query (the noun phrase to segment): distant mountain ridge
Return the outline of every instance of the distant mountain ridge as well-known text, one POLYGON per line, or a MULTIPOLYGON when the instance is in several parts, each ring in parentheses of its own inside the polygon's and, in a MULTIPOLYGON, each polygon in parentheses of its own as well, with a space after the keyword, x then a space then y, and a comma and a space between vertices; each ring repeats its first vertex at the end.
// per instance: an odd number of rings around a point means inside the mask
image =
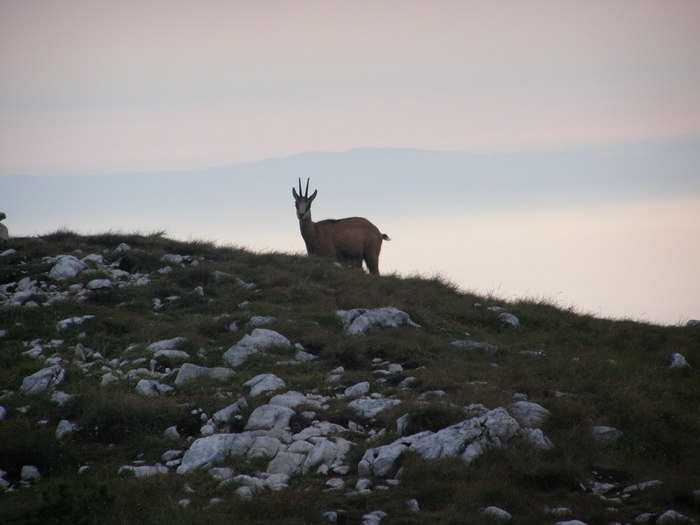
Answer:
POLYGON ((204 217, 217 210, 232 218, 285 220, 289 218, 290 190, 299 178, 309 178, 321 197, 315 207, 324 215, 323 208, 338 210, 336 215, 370 213, 378 215, 410 210, 492 210, 549 206, 574 206, 587 203, 617 203, 641 200, 679 198, 700 195, 700 138, 654 147, 601 148, 596 150, 501 154, 479 154, 402 149, 361 148, 339 153, 314 152, 256 162, 190 171, 66 177, 0 176, 0 205, 15 229, 46 231, 60 225, 71 227, 93 222, 96 229, 115 228, 125 223, 136 226, 138 217, 155 216, 164 220, 146 223, 156 226, 172 224, 184 215, 204 217))

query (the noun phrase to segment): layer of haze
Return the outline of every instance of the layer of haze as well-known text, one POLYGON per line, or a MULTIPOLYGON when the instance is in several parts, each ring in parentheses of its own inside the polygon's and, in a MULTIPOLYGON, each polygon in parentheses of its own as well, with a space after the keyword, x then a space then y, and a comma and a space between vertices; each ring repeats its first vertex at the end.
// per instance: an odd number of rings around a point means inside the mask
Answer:
MULTIPOLYGON (((439 273, 466 289, 508 297, 546 298, 600 315, 673 323, 700 316, 700 212, 700 165, 688 152, 700 135, 700 1, 480 1, 285 2, 177 1, 0 0, 0 210, 8 213, 7 226, 17 235, 41 234, 63 226, 83 232, 167 229, 172 236, 204 238, 262 249, 303 251, 291 205, 290 186, 306 173, 289 170, 271 185, 250 186, 245 168, 232 170, 237 185, 259 193, 231 192, 219 209, 204 202, 169 210, 166 204, 196 198, 198 192, 175 176, 184 170, 196 180, 211 166, 225 166, 316 151, 343 152, 357 148, 405 148, 449 152, 529 154, 563 174, 556 193, 526 191, 519 200, 519 188, 545 188, 536 170, 507 167, 479 180, 488 187, 474 200, 465 184, 455 191, 445 170, 437 180, 431 166, 405 173, 379 168, 363 181, 348 168, 349 157, 338 154, 325 181, 321 171, 311 175, 324 196, 315 205, 314 218, 366 215, 395 238, 385 248, 381 265, 386 271, 439 273), (636 179, 641 164, 620 161, 620 171, 599 172, 576 157, 556 152, 593 151, 600 155, 644 155, 664 147, 676 152, 668 168, 654 165, 636 179), (144 191, 147 175, 125 176, 111 195, 84 181, 96 175, 153 172, 172 174, 172 182, 144 191), (448 207, 435 197, 421 202, 422 191, 433 183, 452 200, 448 207), (508 185, 508 199, 500 198, 499 185, 508 185), (44 177, 54 178, 66 191, 60 192, 44 177), (576 197, 592 188, 584 202, 576 197)), ((467 166, 451 173, 461 180, 474 174, 467 166)))

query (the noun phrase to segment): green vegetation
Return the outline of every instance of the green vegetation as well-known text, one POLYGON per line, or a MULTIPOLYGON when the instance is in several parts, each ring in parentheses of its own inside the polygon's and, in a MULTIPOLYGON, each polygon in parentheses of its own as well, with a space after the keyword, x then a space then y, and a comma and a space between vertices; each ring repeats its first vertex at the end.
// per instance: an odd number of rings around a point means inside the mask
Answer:
MULTIPOLYGON (((540 302, 508 302, 461 292, 442 278, 375 276, 338 266, 321 259, 275 253, 258 254, 205 242, 177 242, 158 232, 150 234, 81 236, 65 230, 39 238, 11 239, 15 254, 0 258, 0 287, 27 277, 45 284, 46 294, 66 292, 66 298, 45 306, 39 293, 36 306, 0 306, 0 399, 8 414, 0 424, 0 466, 14 490, 0 493, 1 523, 144 524, 323 524, 322 511, 340 511, 339 523, 359 523, 365 513, 379 509, 389 514, 381 523, 423 524, 494 523, 479 510, 492 505, 506 509, 518 524, 556 523, 546 508, 567 507, 575 518, 590 524, 633 521, 640 514, 674 510, 700 521, 700 442, 700 326, 670 327, 600 319, 540 302), (350 420, 385 435, 367 443, 368 432, 348 432, 345 437, 355 443, 349 455, 346 490, 326 490, 327 475, 311 474, 292 478, 289 488, 278 492, 266 490, 245 501, 203 472, 137 478, 117 472, 122 465, 158 463, 166 450, 188 448, 187 436, 199 436, 199 411, 210 415, 248 393, 244 383, 257 374, 272 372, 285 380, 287 389, 333 396, 343 388, 325 380, 330 370, 343 365, 342 387, 369 380, 373 391, 403 401, 372 420, 362 420, 347 409, 347 401, 333 399, 327 409, 317 411, 317 418, 346 426, 350 420), (396 419, 409 413, 407 432, 435 431, 461 421, 462 407, 480 403, 491 409, 510 405, 518 392, 551 412, 541 430, 555 445, 550 451, 537 450, 520 441, 488 452, 470 466, 457 459, 429 461, 413 455, 404 457, 400 484, 366 494, 347 495, 357 481, 357 463, 367 448, 396 440, 396 419), (191 363, 206 367, 225 366, 221 355, 252 329, 245 324, 256 315, 276 318, 269 326, 317 357, 313 362, 282 366, 294 353, 286 350, 257 354, 237 369, 233 379, 225 383, 199 381, 157 398, 142 397, 135 392, 136 376, 100 386, 101 377, 123 360, 133 368, 151 368, 148 343, 180 336, 187 339, 176 348, 189 353, 191 363), (146 284, 95 290, 79 301, 69 287, 108 276, 99 268, 63 282, 47 278, 53 263, 47 256, 100 254, 109 265, 124 255, 114 251, 122 243, 128 244, 131 272, 149 276, 146 284), (422 328, 388 328, 360 337, 345 336, 335 310, 393 306, 408 313, 422 328), (47 393, 29 397, 19 393, 23 378, 45 367, 44 358, 60 358, 67 375, 57 389, 74 395, 60 406, 47 393), (610 482, 622 487, 650 480, 662 482, 619 502, 606 501, 590 491, 591 482, 610 482), (595 424, 616 427, 623 435, 607 447, 595 444, 589 430, 595 424), (375 359, 403 365, 404 371, 378 382, 375 359), (159 273, 165 253, 189 256, 188 262, 169 273, 159 273), (22 465, 38 466, 43 479, 26 487, 19 482, 22 465), (519 327, 507 327, 488 306, 499 305, 520 319, 519 327), (79 427, 69 439, 56 440, 55 427, 65 418, 79 427), (461 348, 450 343, 466 339, 495 345, 499 350, 461 348), (58 321, 87 314, 95 317, 58 333, 58 321), (679 369, 668 368, 671 354, 681 352, 692 366, 679 369), (26 354, 33 341, 44 347, 41 359, 26 354), (446 392, 424 404, 419 395, 439 390, 446 392), (175 425, 182 437, 173 441, 162 432, 175 425), (415 514, 405 503, 415 497, 423 509, 415 514), (416 377, 408 389, 397 386, 408 376, 416 377), (234 278, 218 279, 215 272, 225 272, 234 278), (228 329, 233 321, 241 328, 237 333, 228 329)), ((252 474, 266 465, 237 458, 229 463, 236 473, 252 474)), ((245 416, 270 397, 249 398, 245 416)), ((296 415, 291 424, 296 432, 309 424, 296 415)), ((172 387, 175 375, 162 381, 172 387)))

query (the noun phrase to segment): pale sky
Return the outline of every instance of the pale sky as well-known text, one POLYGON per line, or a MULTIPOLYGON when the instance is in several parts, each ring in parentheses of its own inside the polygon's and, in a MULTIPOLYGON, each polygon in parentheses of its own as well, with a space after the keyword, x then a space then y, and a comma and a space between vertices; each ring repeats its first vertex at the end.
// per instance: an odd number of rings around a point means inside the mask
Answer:
MULTIPOLYGON (((12 235, 33 235, 65 227, 85 233, 119 216, 123 204, 103 194, 87 195, 79 190, 69 199, 36 209, 31 196, 18 199, 20 183, 10 175, 65 176, 198 170, 312 152, 341 152, 362 147, 498 153, 621 148, 642 144, 695 143, 700 134, 700 0, 463 0, 459 1, 157 0, 0 0, 0 206, 12 235)), ((668 197, 576 207, 554 202, 546 210, 524 198, 517 211, 492 204, 491 216, 465 206, 457 216, 445 209, 405 210, 405 221, 376 206, 366 212, 395 238, 385 246, 380 267, 405 274, 438 272, 465 289, 507 297, 542 297, 600 315, 673 323, 700 317, 700 197, 694 190, 678 201, 668 197)), ((256 216, 237 216, 235 207, 213 210, 210 222, 168 207, 161 190, 147 196, 166 210, 144 207, 130 217, 130 226, 144 232, 159 229, 167 216, 168 234, 287 251, 303 251, 289 192, 297 173, 262 200, 256 216)), ((316 203, 316 221, 334 215, 333 199, 345 198, 340 188, 351 181, 314 176, 323 193, 316 203)), ((672 174, 665 166, 650 176, 657 183, 700 177, 700 166, 672 174)), ((414 181, 380 197, 401 208, 401 194, 418 183, 414 181)), ((347 210, 358 210, 364 203, 346 198, 347 210)), ((561 165, 562 174, 578 173, 579 166, 561 165)), ((123 230, 124 223, 108 223, 103 229, 123 230)), ((430 173, 419 174, 420 183, 430 185, 430 173)))
POLYGON ((198 168, 278 157, 308 151, 340 151, 362 146, 471 151, 522 151, 686 136, 700 133, 700 2, 693 0, 477 1, 200 1, 0 0, 0 175, 69 175, 198 168))

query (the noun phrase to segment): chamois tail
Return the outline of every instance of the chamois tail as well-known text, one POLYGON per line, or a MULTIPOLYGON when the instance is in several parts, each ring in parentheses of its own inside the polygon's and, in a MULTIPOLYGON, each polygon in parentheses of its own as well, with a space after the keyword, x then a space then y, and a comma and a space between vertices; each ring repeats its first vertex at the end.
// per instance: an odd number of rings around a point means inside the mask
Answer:
POLYGON ((387 234, 382 234, 382 239, 388 241, 392 240, 391 239, 387 234))

